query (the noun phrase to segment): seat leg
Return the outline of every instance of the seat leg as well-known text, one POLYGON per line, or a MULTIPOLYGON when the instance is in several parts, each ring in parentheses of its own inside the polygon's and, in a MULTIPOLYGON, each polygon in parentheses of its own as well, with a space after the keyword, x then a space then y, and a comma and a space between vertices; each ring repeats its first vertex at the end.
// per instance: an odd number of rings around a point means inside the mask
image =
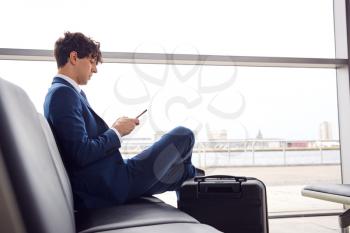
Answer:
POLYGON ((347 210, 339 216, 339 223, 341 230, 342 233, 349 233, 349 229, 348 228, 350 225, 350 209, 347 210))

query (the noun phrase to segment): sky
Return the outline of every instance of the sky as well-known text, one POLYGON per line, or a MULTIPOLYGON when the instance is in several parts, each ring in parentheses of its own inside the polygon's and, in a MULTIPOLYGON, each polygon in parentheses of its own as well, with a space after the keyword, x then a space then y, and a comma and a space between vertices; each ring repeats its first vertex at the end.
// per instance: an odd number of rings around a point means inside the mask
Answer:
MULTIPOLYGON (((30 0, 4 0, 0 17, 2 32, 0 39, 0 48, 18 48, 53 49, 54 41, 66 31, 80 31, 101 42, 102 51, 233 55, 244 56, 314 57, 334 58, 334 50, 332 0, 226 0, 219 3, 213 0, 191 1, 100 1, 98 5, 93 1, 69 1, 71 9, 66 9, 65 1, 54 1, 30 0)), ((316 69, 200 66, 120 64, 103 64, 98 66, 99 71, 84 89, 92 106, 111 125, 118 116, 126 115, 132 117, 147 108, 148 112, 141 119, 142 125, 129 137, 153 137, 153 131, 158 130, 166 131, 180 124, 196 130, 199 140, 205 140, 207 130, 215 131, 226 130, 230 139, 254 138, 260 130, 265 138, 286 139, 319 139, 319 124, 324 121, 331 122, 333 139, 338 139, 337 105, 336 94, 336 78, 335 71, 331 69, 316 69)), ((57 71, 54 62, 0 61, 0 76, 21 86, 27 91, 39 112, 42 112, 42 103, 52 78, 57 71)))

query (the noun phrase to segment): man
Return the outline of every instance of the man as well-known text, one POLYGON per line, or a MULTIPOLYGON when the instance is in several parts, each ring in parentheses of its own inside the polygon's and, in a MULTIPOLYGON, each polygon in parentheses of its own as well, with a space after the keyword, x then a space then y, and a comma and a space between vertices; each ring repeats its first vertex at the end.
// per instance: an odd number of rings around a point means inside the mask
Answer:
POLYGON ((149 148, 130 159, 124 160, 119 151, 122 141, 122 137, 130 133, 139 124, 139 120, 134 118, 122 117, 116 120, 111 128, 94 112, 79 85, 86 85, 93 74, 97 72, 97 66, 102 60, 99 43, 87 37, 81 33, 74 33, 66 32, 63 38, 59 38, 55 44, 54 54, 57 62, 58 72, 54 79, 45 99, 44 108, 44 114, 52 129, 71 182, 76 209, 101 207, 120 204, 143 195, 150 195, 178 189, 184 180, 194 177, 196 170, 191 162, 192 150, 194 143, 194 135, 188 128, 178 127, 166 134, 149 148))

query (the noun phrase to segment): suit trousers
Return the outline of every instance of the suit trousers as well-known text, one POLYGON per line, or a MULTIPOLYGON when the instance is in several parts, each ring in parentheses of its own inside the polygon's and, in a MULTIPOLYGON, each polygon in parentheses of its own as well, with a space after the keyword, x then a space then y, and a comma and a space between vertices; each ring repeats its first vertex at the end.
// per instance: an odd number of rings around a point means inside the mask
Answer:
POLYGON ((129 178, 129 188, 127 201, 142 196, 157 194, 167 191, 173 191, 179 189, 182 183, 186 180, 195 176, 195 169, 191 162, 192 152, 195 140, 193 132, 185 127, 177 127, 161 137, 160 139, 151 146, 139 154, 125 161, 129 178))

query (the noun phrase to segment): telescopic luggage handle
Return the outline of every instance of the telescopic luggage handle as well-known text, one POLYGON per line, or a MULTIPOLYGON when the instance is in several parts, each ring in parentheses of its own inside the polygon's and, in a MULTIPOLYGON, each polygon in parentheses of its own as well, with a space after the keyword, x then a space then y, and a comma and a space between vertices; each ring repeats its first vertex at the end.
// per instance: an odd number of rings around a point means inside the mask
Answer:
POLYGON ((199 176, 194 178, 194 181, 197 182, 203 182, 207 179, 211 179, 226 180, 235 180, 237 182, 243 182, 247 181, 247 177, 238 176, 222 175, 212 175, 208 176, 199 176))

